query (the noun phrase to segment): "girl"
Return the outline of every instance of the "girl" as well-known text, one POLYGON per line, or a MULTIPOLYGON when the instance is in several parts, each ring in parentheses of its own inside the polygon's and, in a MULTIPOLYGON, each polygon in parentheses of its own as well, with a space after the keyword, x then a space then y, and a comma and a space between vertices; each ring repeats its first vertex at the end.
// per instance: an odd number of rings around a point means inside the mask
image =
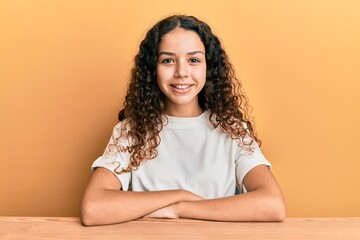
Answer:
POLYGON ((98 225, 116 223, 132 220, 142 217, 165 218, 188 218, 225 221, 282 221, 285 216, 285 204, 280 188, 269 169, 270 165, 259 149, 259 141, 255 134, 249 117, 247 101, 234 74, 233 69, 218 39, 207 24, 191 16, 175 15, 162 20, 149 30, 145 38, 141 43, 132 71, 130 85, 125 99, 124 108, 119 115, 120 122, 115 126, 109 143, 103 155, 93 163, 92 168, 94 172, 85 191, 81 205, 81 220, 84 225, 98 225), (235 194, 236 188, 240 194, 235 194))

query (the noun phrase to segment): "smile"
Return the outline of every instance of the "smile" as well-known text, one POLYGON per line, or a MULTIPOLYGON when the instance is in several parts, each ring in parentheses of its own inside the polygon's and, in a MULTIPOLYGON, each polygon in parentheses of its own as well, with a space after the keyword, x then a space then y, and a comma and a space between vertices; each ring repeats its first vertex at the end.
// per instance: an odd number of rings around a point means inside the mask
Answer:
POLYGON ((192 85, 188 84, 171 84, 171 86, 177 89, 183 90, 186 89, 190 88, 192 85))

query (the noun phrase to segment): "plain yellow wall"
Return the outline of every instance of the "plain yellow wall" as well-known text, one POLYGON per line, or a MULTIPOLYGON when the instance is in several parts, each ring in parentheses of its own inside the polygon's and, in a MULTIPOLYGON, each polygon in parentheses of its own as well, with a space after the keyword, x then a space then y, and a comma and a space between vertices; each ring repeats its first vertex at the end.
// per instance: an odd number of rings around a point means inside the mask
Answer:
POLYGON ((183 13, 197 16, 209 23, 220 38, 243 83, 252 106, 258 132, 263 144, 262 150, 273 165, 273 171, 282 187, 287 201, 289 217, 332 216, 360 216, 360 159, 359 155, 360 117, 360 1, 341 0, 325 1, 302 0, 262 1, 211 1, 207 0, 189 1, 88 1, 36 0, 32 1, 0 0, 0 7, 0 180, 0 215, 65 216, 78 216, 80 199, 89 176, 91 163, 101 154, 117 121, 117 113, 122 104, 131 65, 139 43, 148 29, 160 19, 174 13, 183 13))

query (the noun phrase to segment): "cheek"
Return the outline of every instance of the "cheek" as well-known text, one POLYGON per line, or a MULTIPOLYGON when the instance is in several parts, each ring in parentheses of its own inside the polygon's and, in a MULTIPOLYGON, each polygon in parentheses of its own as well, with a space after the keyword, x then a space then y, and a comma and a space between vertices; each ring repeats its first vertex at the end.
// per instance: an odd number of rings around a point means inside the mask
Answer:
POLYGON ((172 77, 173 76, 173 72, 171 68, 157 67, 157 76, 158 80, 165 80, 172 77))
POLYGON ((205 82, 206 80, 206 66, 198 69, 194 72, 194 76, 196 76, 197 80, 203 82, 201 81, 205 82))

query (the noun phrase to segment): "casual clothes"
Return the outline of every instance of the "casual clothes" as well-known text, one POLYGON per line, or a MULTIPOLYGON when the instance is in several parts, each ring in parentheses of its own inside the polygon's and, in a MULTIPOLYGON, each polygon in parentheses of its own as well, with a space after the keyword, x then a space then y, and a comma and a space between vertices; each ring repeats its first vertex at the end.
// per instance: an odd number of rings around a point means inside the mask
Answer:
MULTIPOLYGON (((124 191, 131 189, 133 191, 150 191, 183 189, 194 193, 206 199, 220 198, 234 195, 236 187, 242 192, 244 191, 243 184, 243 179, 248 172, 255 167, 263 164, 271 167, 270 163, 266 160, 256 142, 254 141, 252 147, 254 151, 250 151, 238 145, 240 140, 235 140, 221 130, 220 127, 216 128, 210 123, 209 118, 210 113, 206 111, 198 117, 188 118, 182 118, 167 116, 168 121, 161 131, 160 134, 161 141, 157 149, 158 154, 156 158, 145 161, 137 170, 126 173, 117 174, 114 170, 120 171, 128 166, 131 155, 127 152, 116 153, 107 149, 104 154, 95 161, 92 166, 93 170, 98 167, 102 167, 106 168, 115 174, 121 183, 124 191)), ((114 129, 112 137, 109 144, 114 144, 114 138, 119 135, 119 131, 122 123, 120 122, 114 129)), ((123 139, 119 144, 125 146, 129 144, 127 140, 123 139)))

